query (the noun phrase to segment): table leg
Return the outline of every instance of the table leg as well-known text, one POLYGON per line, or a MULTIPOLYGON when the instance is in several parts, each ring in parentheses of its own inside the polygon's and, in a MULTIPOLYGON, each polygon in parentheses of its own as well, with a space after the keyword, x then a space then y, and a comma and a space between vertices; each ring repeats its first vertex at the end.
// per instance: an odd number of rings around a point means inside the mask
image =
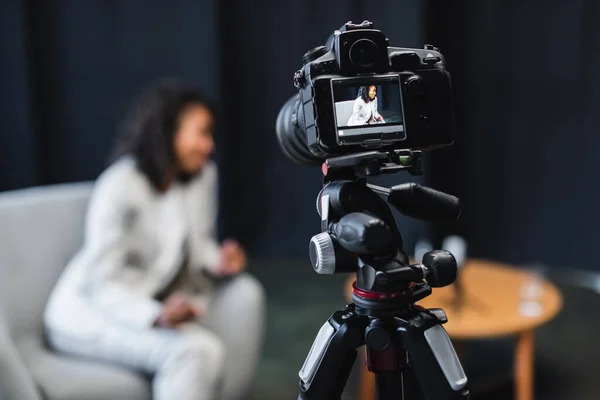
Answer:
POLYGON ((517 339, 515 354, 514 376, 515 384, 515 400, 533 400, 534 396, 534 330, 530 330, 521 333, 517 339))
POLYGON ((369 371, 366 362, 366 347, 364 347, 360 353, 360 358, 361 366, 360 370, 359 393, 358 400, 374 400, 376 396, 375 379, 375 375, 369 371))

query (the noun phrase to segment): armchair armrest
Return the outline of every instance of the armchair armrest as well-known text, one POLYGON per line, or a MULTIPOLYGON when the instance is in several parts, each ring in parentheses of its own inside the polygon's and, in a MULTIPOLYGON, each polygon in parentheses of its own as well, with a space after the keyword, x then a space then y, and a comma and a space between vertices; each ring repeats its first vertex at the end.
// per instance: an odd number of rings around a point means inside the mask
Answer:
POLYGON ((11 338, 4 319, 0 313, 0 399, 9 400, 42 400, 41 396, 36 387, 36 385, 26 367, 14 343, 11 338))

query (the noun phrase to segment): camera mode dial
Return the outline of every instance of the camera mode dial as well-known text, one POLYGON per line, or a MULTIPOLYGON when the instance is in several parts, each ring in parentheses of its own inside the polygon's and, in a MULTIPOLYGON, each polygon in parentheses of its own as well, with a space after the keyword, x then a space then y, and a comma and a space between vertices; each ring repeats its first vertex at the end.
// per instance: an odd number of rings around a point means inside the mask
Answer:
POLYGON ((304 66, 305 65, 317 59, 327 53, 328 51, 327 47, 323 46, 318 46, 306 52, 302 58, 302 62, 304 66))

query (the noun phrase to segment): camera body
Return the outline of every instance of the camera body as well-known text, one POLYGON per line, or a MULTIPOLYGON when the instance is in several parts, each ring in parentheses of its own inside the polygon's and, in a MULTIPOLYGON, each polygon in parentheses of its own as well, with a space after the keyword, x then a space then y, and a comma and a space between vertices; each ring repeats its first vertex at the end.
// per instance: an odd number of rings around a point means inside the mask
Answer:
POLYGON ((430 150, 452 144, 454 139, 454 115, 451 80, 442 55, 435 47, 428 45, 423 49, 401 48, 388 46, 389 41, 381 31, 374 29, 371 22, 365 21, 360 24, 347 23, 331 35, 325 46, 318 47, 306 53, 303 58, 303 68, 294 74, 294 84, 299 90, 299 100, 296 118, 306 135, 306 146, 315 157, 326 158, 371 150, 386 151, 402 149, 430 150))

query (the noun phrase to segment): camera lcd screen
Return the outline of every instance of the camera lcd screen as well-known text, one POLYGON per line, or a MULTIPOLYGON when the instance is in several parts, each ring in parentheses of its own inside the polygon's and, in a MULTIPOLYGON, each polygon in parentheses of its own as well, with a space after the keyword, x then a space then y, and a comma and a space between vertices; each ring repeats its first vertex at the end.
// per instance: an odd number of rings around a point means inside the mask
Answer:
POLYGON ((331 79, 338 142, 342 144, 372 141, 391 141, 406 140, 406 135, 400 85, 398 76, 388 77, 331 79))

